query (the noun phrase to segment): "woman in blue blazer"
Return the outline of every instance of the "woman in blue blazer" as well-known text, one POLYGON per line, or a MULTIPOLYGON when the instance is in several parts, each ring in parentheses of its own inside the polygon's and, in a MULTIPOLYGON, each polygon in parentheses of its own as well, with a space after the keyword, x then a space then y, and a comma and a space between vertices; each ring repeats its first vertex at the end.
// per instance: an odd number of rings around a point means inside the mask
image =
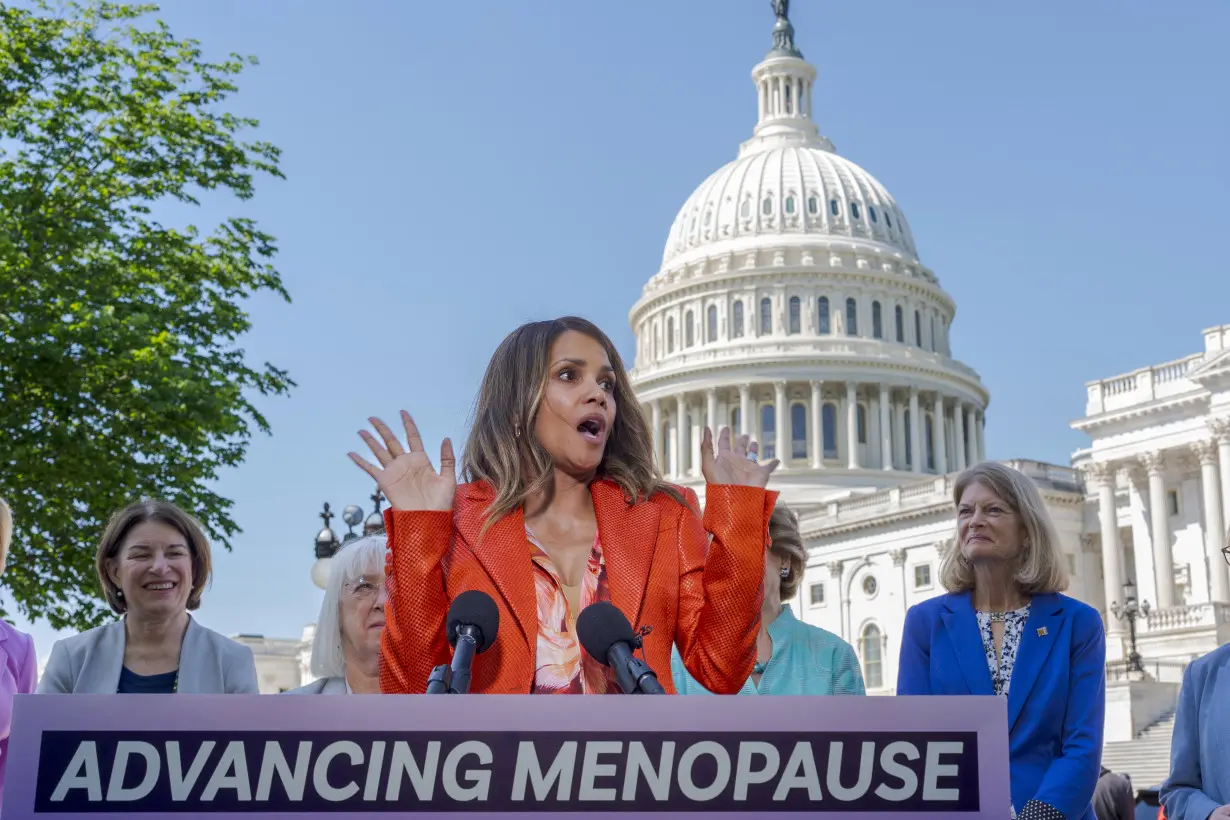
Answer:
POLYGON ((1184 673, 1171 743, 1171 771, 1159 792, 1168 820, 1227 820, 1230 816, 1230 643, 1191 663, 1184 673))
POLYGON ((960 474, 953 490, 958 519, 956 546, 941 563, 940 580, 949 593, 912 606, 906 616, 897 685, 897 695, 991 695, 1007 697, 1012 815, 1023 820, 1093 820, 1092 799, 1100 770, 1105 704, 1105 637, 1099 612, 1059 592, 1068 586, 1054 527, 1035 485, 1020 472, 997 463, 983 462, 960 474))

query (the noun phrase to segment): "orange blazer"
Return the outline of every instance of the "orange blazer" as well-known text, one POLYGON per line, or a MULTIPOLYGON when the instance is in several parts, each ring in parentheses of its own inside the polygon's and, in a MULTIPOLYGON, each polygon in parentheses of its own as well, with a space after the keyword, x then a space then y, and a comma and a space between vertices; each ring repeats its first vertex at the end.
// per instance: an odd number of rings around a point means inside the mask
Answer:
MULTIPOLYGON (((694 491, 680 489, 692 506, 691 510, 663 493, 629 507, 618 485, 600 478, 591 484, 612 603, 626 615, 633 627, 652 626, 644 641, 644 657, 667 692, 674 693, 670 660, 672 643, 677 643, 687 670, 711 692, 736 694, 753 671, 763 589, 764 555, 769 542, 768 523, 778 494, 761 488, 709 484, 703 520, 693 511, 699 506, 694 491)), ((483 481, 458 486, 453 511, 386 511, 388 596, 379 680, 383 693, 423 694, 432 667, 451 662, 444 624, 452 598, 472 588, 490 594, 501 611, 496 643, 474 659, 471 693, 528 694, 534 680, 538 627, 531 554, 520 509, 499 519, 480 536, 485 514, 495 492, 483 481)))

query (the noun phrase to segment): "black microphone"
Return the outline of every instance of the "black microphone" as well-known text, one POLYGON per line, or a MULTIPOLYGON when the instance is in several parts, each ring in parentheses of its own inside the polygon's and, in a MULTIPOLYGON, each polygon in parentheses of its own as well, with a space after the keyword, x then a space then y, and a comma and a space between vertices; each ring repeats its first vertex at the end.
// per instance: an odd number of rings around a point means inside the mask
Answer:
POLYGON ((469 690, 471 679, 471 668, 474 656, 484 651, 493 644, 498 633, 499 621, 499 610, 493 599, 485 593, 477 590, 469 590, 456 597, 451 604, 446 618, 446 632, 449 643, 455 648, 451 666, 437 666, 432 672, 428 682, 426 694, 466 694, 469 690))
POLYGON ((619 686, 625 694, 666 694, 653 671, 645 662, 634 655, 633 650, 642 646, 642 638, 633 631, 629 621, 619 609, 609 602, 597 602, 583 609, 578 617, 576 627, 579 639, 585 651, 605 665, 614 669, 619 686))

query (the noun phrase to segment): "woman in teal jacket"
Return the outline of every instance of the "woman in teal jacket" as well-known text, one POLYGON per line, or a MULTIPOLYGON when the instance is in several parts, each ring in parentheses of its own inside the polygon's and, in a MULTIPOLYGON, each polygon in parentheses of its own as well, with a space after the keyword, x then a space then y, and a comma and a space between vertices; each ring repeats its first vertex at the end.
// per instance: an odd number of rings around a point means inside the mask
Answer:
MULTIPOLYGON (((831 632, 798 620, 785 600, 793 598, 803 580, 806 557, 795 514, 779 502, 772 513, 769 526, 771 546, 766 554, 761 626, 757 641, 757 661, 753 674, 742 687, 740 695, 865 695, 865 689, 857 656, 849 644, 831 632)), ((679 694, 712 694, 688 674, 676 649, 672 654, 672 678, 679 694)))

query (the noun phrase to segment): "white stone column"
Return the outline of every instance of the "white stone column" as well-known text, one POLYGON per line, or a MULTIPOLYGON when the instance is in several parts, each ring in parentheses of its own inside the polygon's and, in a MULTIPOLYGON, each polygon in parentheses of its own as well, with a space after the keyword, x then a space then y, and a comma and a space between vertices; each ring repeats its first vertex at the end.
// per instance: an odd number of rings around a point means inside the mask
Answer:
POLYGON ((1201 480, 1204 512, 1205 544, 1210 576, 1210 600, 1216 602, 1230 602, 1230 577, 1227 573, 1227 566, 1222 553, 1225 537, 1225 526, 1223 514, 1216 443, 1202 440, 1193 447, 1201 466, 1201 480))
POLYGON ((684 442, 685 427, 687 408, 685 395, 681 394, 676 397, 675 430, 675 436, 671 443, 672 449, 672 475, 677 477, 685 474, 683 459, 685 453, 684 442))
POLYGON ((718 412, 718 400, 716 387, 709 387, 706 392, 707 404, 707 425, 711 432, 715 443, 723 425, 719 423, 718 412))
POLYGON ((846 382, 847 442, 847 464, 849 469, 859 469, 859 464, 857 415, 858 417, 857 386, 856 382, 846 382))
POLYGON ((933 442, 937 475, 946 475, 948 471, 946 448, 945 402, 942 394, 937 392, 934 399, 933 418, 933 442))
POLYGON ((739 386, 740 404, 740 430, 737 431, 738 435, 749 435, 754 428, 750 418, 752 411, 750 392, 750 385, 745 384, 739 386))
POLYGON ((979 461, 986 461, 985 436, 985 410, 979 410, 975 418, 975 433, 977 452, 979 461))
POLYGON ((779 380, 774 382, 775 400, 775 458, 779 459, 783 465, 788 465, 790 457, 788 429, 787 428, 789 417, 786 392, 787 382, 779 380))
POLYGON ((702 476, 700 465, 703 434, 700 422, 700 404, 689 406, 690 411, 695 410, 693 417, 693 422, 690 426, 690 442, 691 456, 688 475, 695 477, 702 476))
POLYGON ((981 461, 978 455, 976 428, 976 409, 973 405, 966 407, 965 425, 968 467, 974 465, 981 461))
POLYGON ((1164 454, 1158 450, 1144 455, 1139 459, 1147 472, 1148 478, 1152 549, 1154 561, 1154 571, 1157 594, 1156 606, 1165 609, 1175 606, 1175 574, 1164 479, 1165 463, 1164 454))
POLYGON ((661 403, 659 399, 655 399, 650 402, 651 411, 652 439, 654 451, 654 459, 655 465, 661 473, 665 472, 663 443, 662 438, 662 416, 661 403))
POLYGON ((963 471, 969 466, 966 455, 966 446, 964 417, 965 411, 964 404, 959 400, 955 402, 953 419, 954 423, 954 445, 956 465, 956 470, 963 471))
POLYGON ((1222 507, 1222 522, 1230 522, 1230 417, 1210 419, 1207 423, 1217 442, 1220 473, 1220 483, 1222 507))
MULTIPOLYGON (((1122 548, 1120 541, 1115 498, 1115 470, 1106 462, 1094 462, 1085 469, 1089 481, 1098 491, 1098 512, 1101 535, 1102 559, 1106 609, 1103 614, 1107 635, 1122 640, 1122 624, 1110 611, 1111 603, 1123 604, 1122 548)), ((1120 647, 1115 654, 1122 652, 1120 647)))
POLYGON ((907 458, 905 446, 905 426, 904 421, 905 407, 899 402, 893 406, 894 442, 894 455, 895 463, 904 471, 907 458))
POLYGON ((879 408, 882 468, 887 471, 893 470, 892 429, 890 417, 891 406, 889 388, 881 383, 879 391, 879 408))
POLYGON ((822 397, 822 382, 814 380, 810 382, 811 391, 809 412, 811 425, 809 438, 811 443, 810 458, 810 465, 812 469, 823 469, 823 454, 822 397))
POLYGON ((909 393, 910 435, 911 439, 910 446, 911 470, 916 473, 923 472, 922 426, 920 416, 918 388, 910 386, 909 393))

